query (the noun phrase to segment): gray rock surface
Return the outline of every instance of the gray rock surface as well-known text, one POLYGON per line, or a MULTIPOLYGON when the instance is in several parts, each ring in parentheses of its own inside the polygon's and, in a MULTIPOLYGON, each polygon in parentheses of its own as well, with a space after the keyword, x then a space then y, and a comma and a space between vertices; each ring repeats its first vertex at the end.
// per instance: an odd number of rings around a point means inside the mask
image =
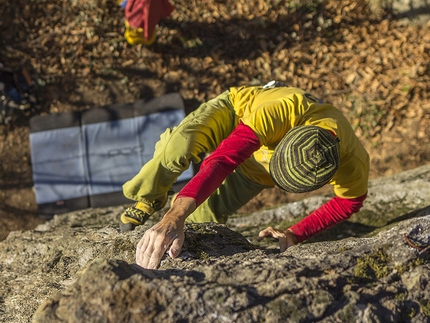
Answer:
POLYGON ((297 245, 280 254, 275 241, 255 242, 255 236, 258 231, 275 222, 282 224, 296 221, 317 207, 330 197, 320 196, 242 217, 233 218, 227 225, 205 224, 187 226, 185 243, 181 255, 176 259, 164 258, 158 271, 145 270, 134 264, 135 246, 143 233, 153 222, 128 233, 120 233, 117 227, 117 217, 124 207, 90 209, 58 216, 32 231, 12 232, 0 245, 0 322, 11 323, 34 322, 315 322, 430 322, 430 250, 425 248, 430 242, 430 164, 417 169, 371 182, 365 207, 348 221, 331 229, 322 237, 297 245))

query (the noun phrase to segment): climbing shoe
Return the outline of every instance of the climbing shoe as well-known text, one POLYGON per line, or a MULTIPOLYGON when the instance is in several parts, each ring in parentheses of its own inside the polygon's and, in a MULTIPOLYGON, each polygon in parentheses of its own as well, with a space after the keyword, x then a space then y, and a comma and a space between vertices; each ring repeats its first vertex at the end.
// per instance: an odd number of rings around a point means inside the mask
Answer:
POLYGON ((158 199, 151 203, 138 202, 133 206, 128 208, 121 214, 120 219, 120 228, 121 232, 131 231, 135 229, 136 226, 143 225, 149 218, 153 213, 163 208, 167 202, 168 198, 167 193, 164 198, 158 199))

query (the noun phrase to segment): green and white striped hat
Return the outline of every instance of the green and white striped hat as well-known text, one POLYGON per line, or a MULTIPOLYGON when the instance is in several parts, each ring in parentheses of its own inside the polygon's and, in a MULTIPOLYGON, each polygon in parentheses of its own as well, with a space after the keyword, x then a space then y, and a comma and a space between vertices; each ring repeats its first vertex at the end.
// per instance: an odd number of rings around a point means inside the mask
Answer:
POLYGON ((270 162, 270 173, 274 183, 284 190, 293 193, 301 193, 315 190, 327 184, 333 177, 339 166, 340 150, 339 139, 334 136, 331 132, 320 127, 307 125, 309 126, 297 126, 290 130, 282 139, 276 148, 270 162))

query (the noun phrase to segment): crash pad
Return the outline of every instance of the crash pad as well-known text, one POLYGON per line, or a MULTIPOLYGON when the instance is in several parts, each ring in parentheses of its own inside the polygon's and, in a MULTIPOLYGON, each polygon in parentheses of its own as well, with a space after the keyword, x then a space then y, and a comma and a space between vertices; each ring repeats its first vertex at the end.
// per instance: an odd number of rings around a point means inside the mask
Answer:
MULTIPOLYGON (((149 101, 141 100, 131 103, 97 107, 79 112, 67 112, 34 117, 30 119, 30 143, 34 189, 39 214, 43 217, 91 207, 102 207, 133 203, 122 195, 122 185, 138 173, 140 169, 153 155, 155 145, 164 131, 177 125, 185 116, 183 100, 178 93, 170 93, 149 101)), ((179 190, 194 174, 191 167, 179 177, 173 188, 179 190)))

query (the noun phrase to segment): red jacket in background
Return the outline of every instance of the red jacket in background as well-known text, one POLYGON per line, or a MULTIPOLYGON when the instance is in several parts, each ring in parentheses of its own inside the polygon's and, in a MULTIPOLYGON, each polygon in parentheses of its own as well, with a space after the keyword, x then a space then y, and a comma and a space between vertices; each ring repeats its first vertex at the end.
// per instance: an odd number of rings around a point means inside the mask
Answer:
POLYGON ((153 34, 155 30, 155 28, 159 21, 169 16, 173 12, 174 8, 168 0, 128 0, 125 9, 125 17, 131 27, 135 29, 139 28, 143 28, 145 37, 148 41, 153 34))

